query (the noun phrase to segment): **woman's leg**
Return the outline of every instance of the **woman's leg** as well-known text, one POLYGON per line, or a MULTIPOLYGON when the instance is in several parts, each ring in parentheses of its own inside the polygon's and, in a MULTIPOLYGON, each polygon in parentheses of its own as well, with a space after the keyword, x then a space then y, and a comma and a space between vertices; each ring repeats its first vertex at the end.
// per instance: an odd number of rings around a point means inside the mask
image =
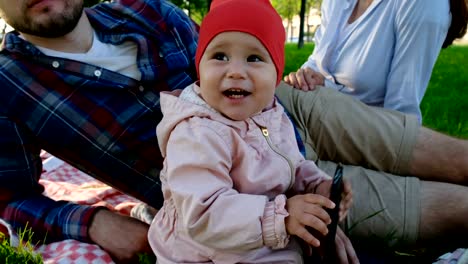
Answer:
POLYGON ((303 92, 286 85, 280 85, 276 94, 294 121, 306 148, 306 158, 314 160, 329 160, 376 170, 389 172, 395 174, 408 174, 410 157, 415 144, 419 125, 416 118, 396 112, 368 106, 348 96, 327 88, 320 87, 314 91, 303 92))
POLYGON ((303 92, 282 83, 275 93, 292 117, 306 147, 308 159, 317 160, 330 160, 400 175, 413 175, 424 180, 440 181, 468 185, 468 141, 447 136, 440 133, 420 126, 417 119, 413 116, 390 110, 368 106, 359 101, 331 89, 321 87, 315 91, 303 92))

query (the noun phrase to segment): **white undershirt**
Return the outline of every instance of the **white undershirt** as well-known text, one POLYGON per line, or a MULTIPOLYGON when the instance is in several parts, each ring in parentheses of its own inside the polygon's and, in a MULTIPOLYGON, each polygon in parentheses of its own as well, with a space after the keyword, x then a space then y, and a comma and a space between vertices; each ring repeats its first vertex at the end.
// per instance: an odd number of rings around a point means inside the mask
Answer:
POLYGON ((70 53, 57 51, 38 46, 35 46, 46 55, 51 56, 75 60, 104 68, 124 75, 137 80, 141 80, 141 72, 138 70, 136 62, 137 56, 137 46, 135 42, 127 41, 119 45, 107 44, 100 41, 94 32, 93 37, 93 42, 89 51, 85 53, 70 53))

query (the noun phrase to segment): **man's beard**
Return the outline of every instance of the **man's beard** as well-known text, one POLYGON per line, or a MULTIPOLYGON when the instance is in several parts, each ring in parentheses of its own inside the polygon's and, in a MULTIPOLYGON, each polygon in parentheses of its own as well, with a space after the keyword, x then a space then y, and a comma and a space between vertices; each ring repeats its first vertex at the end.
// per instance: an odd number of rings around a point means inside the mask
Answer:
MULTIPOLYGON (((24 16, 22 21, 8 21, 11 26, 16 30, 23 33, 40 37, 49 38, 55 38, 63 36, 70 32, 75 28, 79 21, 81 17, 83 10, 83 6, 82 4, 79 6, 67 6, 65 12, 58 14, 52 14, 47 21, 41 23, 37 23, 32 19, 30 17, 24 16)), ((45 9, 44 12, 48 12, 45 9)))

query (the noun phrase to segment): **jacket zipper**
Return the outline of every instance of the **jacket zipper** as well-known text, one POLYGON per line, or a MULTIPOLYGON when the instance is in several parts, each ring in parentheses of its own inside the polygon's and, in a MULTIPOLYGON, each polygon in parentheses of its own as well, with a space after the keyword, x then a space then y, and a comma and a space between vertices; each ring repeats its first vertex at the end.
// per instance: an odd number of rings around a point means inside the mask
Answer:
POLYGON ((295 182, 295 177, 294 168, 292 163, 290 159, 280 152, 272 142, 270 137, 269 136, 269 132, 267 128, 256 124, 261 130, 263 135, 271 149, 277 154, 286 160, 289 166, 290 170, 290 183, 288 189, 289 190, 292 188, 295 182))

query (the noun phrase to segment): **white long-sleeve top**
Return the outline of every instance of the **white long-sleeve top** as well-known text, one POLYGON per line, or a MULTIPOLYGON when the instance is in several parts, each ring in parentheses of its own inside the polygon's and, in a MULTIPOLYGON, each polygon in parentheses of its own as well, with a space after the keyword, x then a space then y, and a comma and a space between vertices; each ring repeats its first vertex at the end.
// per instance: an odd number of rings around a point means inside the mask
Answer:
POLYGON ((449 0, 375 0, 359 18, 349 25, 348 20, 358 0, 324 0, 322 4, 322 22, 315 35, 315 48, 313 53, 302 67, 310 67, 325 76, 325 85, 350 95, 370 105, 382 107, 416 115, 421 122, 421 112, 419 106, 427 87, 435 63, 451 22, 449 0))

